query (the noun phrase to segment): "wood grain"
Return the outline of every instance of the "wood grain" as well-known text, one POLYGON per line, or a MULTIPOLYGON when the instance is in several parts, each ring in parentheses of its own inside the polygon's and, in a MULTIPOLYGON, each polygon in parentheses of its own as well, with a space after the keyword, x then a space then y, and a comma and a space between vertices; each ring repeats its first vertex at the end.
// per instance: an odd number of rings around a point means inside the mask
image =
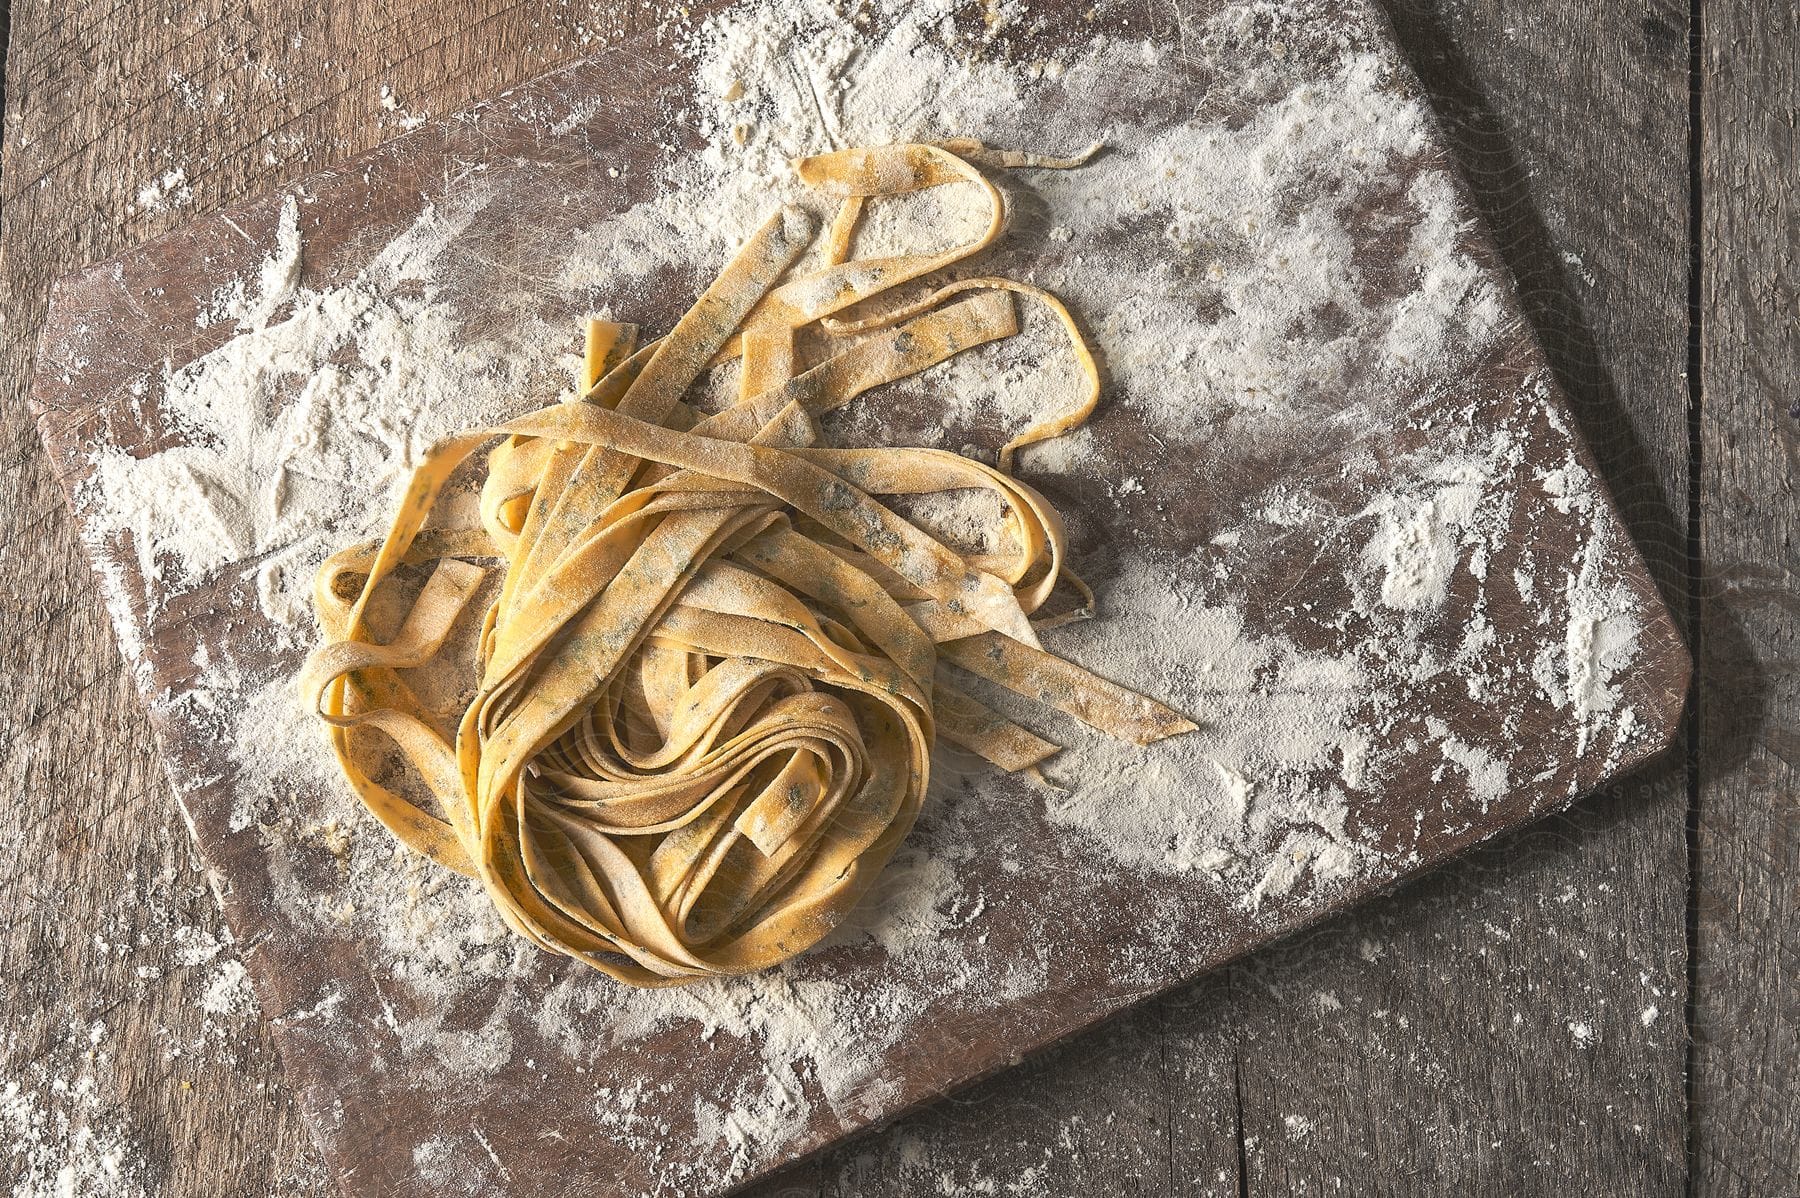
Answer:
MULTIPOLYGON (((402 115, 449 111, 635 30, 638 14, 538 3, 314 5, 284 0, 214 3, 20 3, 11 10, 0 222, 0 312, 6 400, 0 420, 0 634, 10 677, 0 692, 0 774, 18 799, 0 818, 7 914, 0 955, 10 998, 0 1016, 0 1079, 39 1097, 50 1127, 42 1157, 53 1168, 84 1127, 125 1142, 132 1184, 151 1194, 334 1195, 289 1095, 271 1042, 254 1014, 221 1020, 199 1006, 213 964, 182 966, 191 945, 221 939, 225 931, 163 777, 134 686, 125 674, 60 492, 50 477, 22 398, 49 285, 54 278, 212 209, 365 150, 396 133, 402 115), (138 190, 177 165, 186 169, 192 199, 155 210, 137 204, 138 190), (53 1090, 86 1078, 96 1087, 90 1100, 53 1090), (106 1028, 100 1046, 88 1040, 94 1021, 106 1028), (384 82, 400 108, 382 107, 384 82)), ((0 1174, 31 1167, 30 1157, 8 1153, 0 1174)))
MULTIPOLYGON (((1328 1192, 1381 1168, 1428 1193, 1679 1193, 1684 1179, 1684 765, 1679 753, 1611 786, 1564 815, 1501 841, 1387 902, 1354 913, 1312 939, 1259 955, 1234 978, 1229 1020, 1243 1069, 1246 1131, 1263 1145, 1250 1156, 1252 1192, 1328 1192), (1381 1110, 1410 1112, 1403 1122, 1370 1117, 1381 1110)), ((1397 0, 1389 10, 1415 68, 1426 82, 1482 210, 1504 251, 1527 309, 1640 544, 1646 546, 1668 599, 1681 599, 1685 502, 1685 167, 1669 150, 1685 138, 1687 90, 1680 10, 1634 2, 1557 9, 1533 4, 1436 4, 1397 0), (1649 32, 1672 20, 1674 40, 1649 32)))
MULTIPOLYGON (((1391 722, 1373 726, 1397 768, 1357 802, 1358 836, 1381 849, 1362 882, 1248 910, 1180 879, 1082 865, 1083 850, 1043 822, 1027 789, 987 776, 975 796, 1010 832, 969 841, 969 876, 993 880, 980 929, 944 933, 944 952, 966 952, 975 973, 995 977, 1016 965, 1023 944, 1046 951, 1044 979, 1002 1004, 964 1006, 877 952, 871 962, 846 945, 796 966, 795 987, 828 978, 852 1005, 919 1011, 898 1040, 872 1043, 868 1067, 894 1086, 829 1111, 815 1106, 802 1124, 744 1157, 711 1135, 687 1143, 675 1175, 624 1138, 679 1146, 722 1090, 754 1108, 768 1067, 741 1039, 617 1041, 574 1058, 532 1020, 507 1022, 513 1062, 487 1083, 457 1084, 405 1046, 415 1033, 396 1024, 389 998, 404 969, 379 943, 312 920, 270 880, 289 867, 271 859, 265 834, 239 820, 234 763, 181 700, 200 644, 266 679, 297 669, 298 653, 258 653, 265 624, 230 570, 179 596, 140 574, 136 556, 101 553, 127 594, 147 594, 131 640, 159 737, 205 860, 220 871, 232 926, 255 947, 244 954, 306 1111, 348 1193, 426 1193, 414 1146, 469 1127, 465 1176, 509 1190, 521 1171, 567 1184, 574 1168, 613 1177, 621 1190, 683 1191, 728 1169, 756 1171, 977 1076, 1155 990, 1232 958, 1379 885, 1568 802, 1570 797, 1667 740, 1686 684, 1687 666, 1667 614, 1633 597, 1645 630, 1636 669, 1617 683, 1647 735, 1593 754, 1527 679, 1478 699, 1453 677, 1387 691, 1413 719, 1483 743, 1513 735, 1539 746, 1536 767, 1494 804, 1461 805, 1432 770, 1438 756, 1391 722), (674 1062, 651 1127, 612 1129, 593 1120, 592 1099, 654 1078, 674 1062), (1061 886, 1023 891, 1004 882, 1011 861, 1061 886), (520 1084, 533 1085, 540 1105, 529 1113, 507 1094, 520 1084), (1168 912, 1161 930, 1145 926, 1144 909, 1168 912), (314 1021, 321 1002, 342 1014, 314 1021)), ((420 189, 449 205, 464 164, 510 164, 485 177, 483 219, 493 229, 543 225, 542 194, 553 177, 576 221, 619 201, 607 160, 640 178, 656 142, 635 134, 675 107, 680 73, 647 38, 301 182, 311 278, 344 280, 418 211, 420 189)), ((98 444, 138 456, 164 436, 155 375, 182 367, 219 337, 195 332, 194 302, 259 264, 258 234, 273 227, 276 199, 263 197, 62 281, 55 292, 32 398, 56 472, 78 494, 98 444)), ((1581 456, 1556 408, 1540 411, 1518 385, 1542 368, 1536 346, 1508 331, 1448 387, 1421 381, 1403 421, 1378 420, 1362 441, 1404 474, 1423 430, 1476 406, 1475 438, 1490 421, 1530 431, 1518 444, 1518 468, 1528 481, 1581 456)), ((1305 489, 1349 513, 1369 502, 1363 468, 1304 454, 1223 479, 1197 443, 1146 439, 1127 403, 1101 413, 1097 464, 1103 473, 1179 459, 1169 499, 1232 511, 1277 485, 1305 489)), ((1287 595, 1298 608, 1343 607, 1359 549, 1336 538, 1325 558, 1306 537, 1231 560, 1233 595, 1287 595)), ((1581 516, 1530 485, 1519 490, 1509 535, 1492 543, 1495 571, 1556 578, 1593 535, 1611 537, 1611 508, 1581 516)), ((1489 604, 1460 570, 1451 584, 1455 611, 1480 611, 1517 654, 1564 651, 1564 629, 1517 604, 1489 604)), ((517 272, 468 280, 464 314, 514 306, 520 281, 553 278, 557 237, 513 259, 517 272)), ((1356 235, 1376 253, 1405 212, 1409 173, 1438 160, 1429 148, 1357 208, 1356 235)), ((570 991, 541 957, 512 985, 468 992, 474 1004, 512 993, 527 1011, 570 991)), ((1112 526, 1121 545, 1148 534, 1180 554, 1206 553, 1203 527, 1167 528, 1138 514, 1112 526)), ((1140 77, 1132 103, 1207 78, 1205 60, 1175 59, 1140 77)), ((1101 91, 1054 100, 1076 124, 1103 125, 1120 101, 1101 91)), ((1126 272, 1137 250, 1100 238, 1082 250, 1090 270, 1126 272)), ((629 1024, 634 1001, 603 983, 571 1001, 598 1004, 629 1024)), ((1234 597, 1257 627, 1293 628, 1291 614, 1234 597)), ((919 437, 918 409, 892 396, 888 416, 904 437, 919 437)), ((1637 595, 1653 589, 1636 562, 1620 556, 1613 577, 1637 595)), ((1380 45, 1363 8, 1342 13, 1346 36, 1380 45)), ((1454 617, 1417 634, 1428 647, 1462 635, 1454 617)), ((289 809, 299 818, 325 795, 299 782, 289 809)), ((1375 296, 1410 293, 1405 274, 1370 282, 1375 296)), ((1281 1114, 1289 1139, 1304 1140, 1310 1116, 1281 1114)), ((1233 1081, 1237 1090, 1262 1058, 1244 1051, 1233 1081)), ((1578 1045, 1592 1048, 1597 1029, 1569 1020, 1578 1045)), ((540 287, 526 308, 569 301, 540 287)), ((1485 271, 1497 266, 1486 244, 1470 245, 1485 271)), ((1108 19, 1137 28, 1129 9, 1108 19)), ((492 235, 470 229, 471 248, 492 235)), ((1272 1142, 1259 1128, 1244 1143, 1272 1142)))
MULTIPOLYGON (((900 1126, 905 1149, 850 1146, 832 1157, 841 1193, 907 1194, 914 1178, 889 1157, 963 1162, 961 1179, 1022 1177, 1058 1156, 1063 1126, 1103 1129, 1102 1152, 1149 1194, 1337 1192, 1377 1178, 1404 1178, 1414 1193, 1680 1193, 1685 1175, 1685 757, 1678 752, 1544 824, 1505 839, 1417 884, 1155 1004, 1155 1026, 1097 1033, 1060 1050, 1060 1056, 1126 1066, 1091 1070, 1076 1102, 1047 1070, 1002 1076, 966 1097, 989 1128, 979 1140, 961 1122, 931 1111, 900 1126), (1593 1028, 1594 1042, 1583 1048, 1570 1024, 1593 1028)), ((1520 285, 1521 298, 1670 604, 1684 611, 1686 556, 1686 166, 1687 93, 1685 12, 1674 5, 1615 4, 1589 8, 1393 1, 1387 7, 1409 58, 1431 95, 1482 212, 1520 285)))
POLYGON ((1695 1176, 1699 1192, 1726 1195, 1792 1194, 1800 1184, 1800 903, 1800 707, 1797 565, 1796 465, 1800 465, 1800 408, 1796 407, 1796 362, 1800 362, 1800 144, 1800 65, 1794 56, 1800 13, 1792 6, 1726 2, 1705 4, 1701 138, 1702 387, 1698 395, 1700 518, 1700 759, 1696 829, 1695 1176))
MULTIPOLYGON (((10 978, 0 1081, 27 1077, 27 1061, 82 1065, 67 1025, 104 1016, 111 1034, 105 1111, 129 1125, 160 1192, 326 1194, 254 1017, 229 1028, 232 1060, 165 1059, 167 1044, 206 1040, 197 969, 176 968, 175 928, 219 931, 61 504, 18 400, 49 279, 209 209, 367 148, 392 133, 399 115, 379 102, 384 81, 406 112, 444 112, 586 50, 642 13, 546 4, 180 5, 14 5, 0 218, 7 404, 0 453, 0 641, 11 655, 0 707, 0 759, 17 801, 2 818, 10 908, 0 959, 10 978), (134 212, 137 188, 177 162, 193 175, 194 203, 163 212, 134 212), (150 940, 129 957, 95 951, 94 934, 150 940), (170 968, 146 983, 136 966, 170 968)), ((1627 956, 1649 954, 1660 986, 1680 973, 1680 913, 1645 876, 1644 852, 1664 871, 1681 799, 1658 796, 1650 813, 1618 799, 1583 805, 1566 823, 1500 846, 1473 862, 1240 971, 1124 1020, 757 1192, 910 1193, 923 1160, 947 1161, 957 1179, 1017 1181, 1049 1159, 1043 1193, 1236 1193, 1241 1048, 1281 1063, 1245 1093, 1246 1135, 1265 1125, 1286 1141, 1281 1165, 1252 1162, 1258 1191, 1310 1176, 1441 1178, 1486 1128, 1527 1128, 1505 1159, 1464 1176, 1470 1193, 1516 1193, 1551 1132, 1581 1129, 1549 1156, 1611 1193, 1619 1176, 1668 1185, 1667 1115, 1681 1106, 1662 1052, 1612 1036, 1600 1088, 1633 1077, 1651 1117, 1646 1147, 1628 1142, 1553 1065, 1574 1050, 1550 1017, 1572 990, 1616 1008, 1639 982, 1627 956), (1439 1135, 1439 1069, 1457 1059, 1486 1076, 1457 1135, 1439 1135), (1503 1043, 1482 1024, 1499 988, 1529 1007, 1532 1025, 1503 1043), (1285 1038, 1332 1053, 1328 1077, 1354 1085, 1349 1101, 1329 1093, 1285 1038), (1309 989, 1362 1013, 1351 1023, 1308 1014, 1309 989), (1331 1106, 1332 1118, 1293 1138, 1280 1115, 1331 1106)), ((1686 436, 1680 393, 1682 244, 1685 11, 1671 7, 1394 3, 1402 38, 1438 100, 1534 317, 1586 425, 1650 561, 1683 593, 1686 436), (1611 422, 1629 441, 1594 435, 1611 422)), ((1759 254, 1708 293, 1722 311, 1708 358, 1708 502, 1768 519, 1709 522, 1708 553, 1731 551, 1742 564, 1708 615, 1704 669, 1712 680, 1705 751, 1702 954, 1696 1179, 1711 1193, 1753 1193, 1795 1159, 1795 1125, 1779 1126, 1779 1087, 1794 1071, 1792 907, 1778 887, 1793 874, 1792 725, 1769 695, 1744 708, 1737 670, 1783 663, 1780 615, 1791 602, 1791 422, 1784 423, 1781 364, 1793 362, 1792 262, 1758 271, 1793 239, 1792 198, 1792 128, 1761 124, 1770 78, 1792 78, 1792 36, 1754 30, 1755 8, 1713 17, 1713 46, 1752 43, 1765 57, 1708 82, 1739 93, 1710 107, 1714 166, 1746 192, 1734 215, 1713 202, 1710 254, 1759 254), (1723 735, 1746 712, 1761 721, 1761 736, 1723 735), (1758 620, 1756 649, 1726 634, 1758 620), (1755 369, 1762 388, 1740 392, 1740 372, 1755 369), (1762 339, 1748 354, 1725 332, 1762 339)), ((1666 1044, 1679 1044, 1679 999, 1661 1005, 1666 1044)))

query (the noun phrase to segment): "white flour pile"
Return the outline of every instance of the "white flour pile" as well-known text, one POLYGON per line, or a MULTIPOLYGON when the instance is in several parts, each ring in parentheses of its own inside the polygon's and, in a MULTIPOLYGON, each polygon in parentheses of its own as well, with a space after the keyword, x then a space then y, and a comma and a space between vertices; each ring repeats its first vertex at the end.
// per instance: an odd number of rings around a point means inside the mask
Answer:
POLYGON ((201 316, 204 324, 233 320, 238 334, 218 349, 162 380, 160 410, 185 442, 142 460, 115 449, 98 456, 86 501, 132 544, 141 573, 170 596, 212 579, 228 567, 253 581, 264 614, 299 637, 310 637, 310 577, 327 552, 348 539, 375 534, 390 511, 369 495, 404 479, 422 449, 449 432, 519 405, 519 397, 556 365, 541 348, 564 339, 541 329, 524 329, 515 349, 468 342, 454 313, 429 298, 407 298, 408 286, 430 281, 437 262, 481 201, 477 198, 458 216, 427 211, 407 234, 390 243, 352 283, 317 293, 301 288, 297 204, 291 197, 282 212, 277 242, 249 291, 241 280, 221 290, 201 316))
MULTIPOLYGON (((1500 293, 1463 243, 1470 215, 1429 151, 1430 120, 1351 29, 1302 3, 1244 4, 1185 34, 1185 54, 1221 69, 1207 89, 1159 68, 1167 49, 1101 34, 1052 55, 974 57, 986 41, 1030 32, 1005 4, 988 26, 963 32, 946 0, 879 3, 846 20, 826 0, 765 0, 678 33, 697 69, 692 97, 670 120, 705 143, 669 167, 651 199, 582 230, 559 278, 518 284, 629 317, 636 297, 672 269, 702 281, 780 199, 804 200, 787 160, 833 147, 964 134, 1050 154, 1107 144, 1087 168, 1007 177, 1015 240, 1058 252, 1022 258, 1017 269, 1065 297, 1104 356, 1110 405, 1170 462, 1239 480, 1289 456, 1349 446, 1332 477, 1300 473, 1214 511, 1169 511, 1154 472, 1106 444, 1099 424, 1023 454, 1021 473, 1084 497, 1080 518, 1109 529, 1099 618, 1053 634, 1053 648, 1201 720, 1201 732, 1139 750, 1038 712, 1020 714, 1069 748, 1048 771, 1062 789, 1040 800, 1092 877, 1173 878, 1243 917, 1321 904, 1355 878, 1412 863, 1427 819, 1454 831, 1538 773, 1542 754, 1516 738, 1518 709, 1547 702, 1572 723, 1580 750, 1616 762, 1639 732, 1620 685, 1643 621, 1634 594, 1614 579, 1627 556, 1592 475, 1573 458, 1544 478, 1524 466, 1531 441, 1568 442, 1542 379, 1526 378, 1497 419, 1491 402, 1444 416, 1439 398, 1509 330, 1500 293), (1243 581, 1296 545, 1351 561, 1336 610, 1287 607, 1243 581), (1407 844, 1377 843, 1362 816, 1401 773, 1423 761, 1437 791, 1407 844), (1580 558, 1565 575, 1489 566, 1546 514, 1581 522, 1580 558), (1497 744, 1418 713, 1420 695, 1452 693, 1513 718, 1497 744), (1535 612, 1536 641, 1498 631, 1489 604, 1535 612), (1203 552, 1172 553, 1170 529, 1206 528, 1203 552), (1359 439, 1407 444, 1379 461, 1359 439)), ((746 981, 638 994, 572 969, 544 995, 526 988, 542 959, 506 933, 474 886, 405 855, 359 810, 283 677, 246 668, 230 643, 197 656, 191 692, 156 696, 233 746, 234 830, 262 838, 279 901, 297 919, 366 939, 386 1019, 406 1057, 467 1081, 507 1068, 526 1029, 577 1063, 671 1027, 753 1043, 766 1067, 683 1115, 742 1172, 811 1123, 821 1103, 846 1120, 884 1112, 895 1095, 880 1058, 922 1013, 999 1006, 1044 984, 1042 952, 998 958, 983 946, 1009 876, 974 876, 973 847, 1022 814, 987 801, 990 775, 941 766, 934 799, 861 924, 834 938, 859 970, 839 977, 807 961, 746 981), (479 1028, 445 1026, 458 994, 498 994, 479 1028), (334 859, 335 886, 318 886, 320 853, 334 859)), ((493 180, 454 188, 343 285, 308 289, 297 201, 290 199, 264 267, 213 296, 201 323, 232 326, 223 346, 151 384, 176 444, 144 459, 103 448, 82 499, 121 640, 137 656, 143 618, 188 590, 226 579, 263 615, 267 649, 309 644, 309 580, 326 552, 382 529, 395 485, 434 437, 546 401, 566 383, 571 331, 522 315, 472 334, 450 288, 462 234, 501 191, 493 180), (129 585, 120 553, 156 584, 154 600, 129 585)), ((954 449, 1069 402, 1073 368, 1054 325, 1025 303, 1021 336, 958 358, 915 382, 940 405, 922 431, 872 397, 837 419, 833 435, 860 444, 929 437, 954 449)), ((645 1076, 631 1093, 597 1089, 592 1112, 625 1144, 655 1145, 670 1080, 645 1076)), ((474 1132, 420 1144, 420 1171, 473 1185, 506 1154, 474 1132)), ((876 211, 858 247, 868 253, 936 204, 947 241, 973 214, 947 188, 908 211, 876 211)), ((1148 942, 1113 965, 1131 983, 1155 984, 1162 955, 1148 942)), ((966 531, 974 514, 947 499, 920 506, 927 524, 966 531)), ((329 1026, 344 993, 328 990, 290 1020, 329 1026)), ((207 1000, 237 1010, 242 978, 221 973, 207 1000)))

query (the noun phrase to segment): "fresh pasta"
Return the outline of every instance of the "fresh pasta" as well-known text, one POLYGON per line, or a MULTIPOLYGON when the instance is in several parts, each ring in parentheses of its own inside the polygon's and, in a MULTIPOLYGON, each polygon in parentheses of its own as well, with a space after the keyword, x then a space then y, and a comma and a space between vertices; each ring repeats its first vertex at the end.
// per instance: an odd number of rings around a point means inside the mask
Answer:
POLYGON ((809 948, 841 921, 910 830, 926 794, 933 742, 940 735, 1011 771, 1032 771, 1057 748, 961 689, 951 666, 1138 744, 1193 730, 1185 717, 1044 650, 1036 632, 1061 620, 1042 611, 1059 587, 1092 601, 1065 563, 1064 528, 1049 502, 1009 473, 1013 450, 1079 426, 1098 400, 1099 375, 1074 320, 1052 294, 1006 278, 963 278, 875 315, 854 316, 855 306, 979 254, 1002 229, 1003 197, 980 168, 1073 168, 1081 161, 1002 152, 961 140, 845 150, 799 161, 799 178, 840 205, 810 270, 797 267, 819 230, 800 208, 785 207, 760 228, 666 336, 640 345, 635 326, 594 320, 574 400, 440 441, 414 470, 386 537, 337 552, 320 569, 314 595, 323 638, 299 679, 347 779, 372 814, 408 848, 479 881, 513 931, 635 986, 664 986, 765 969, 809 948), (1046 305, 1067 332, 1084 378, 1080 402, 1018 431, 994 468, 944 450, 821 447, 816 419, 871 390, 1018 331, 1015 297, 1046 305), (936 253, 853 258, 857 223, 869 201, 951 183, 973 184, 990 208, 982 235, 936 253), (1002 513, 981 549, 953 548, 900 514, 906 497, 985 490, 1002 513), (437 661, 482 598, 469 701, 451 716, 426 706, 408 673, 437 661), (453 474, 487 445, 477 519, 466 526, 431 524, 453 474), (736 402, 706 414, 685 398, 708 368, 739 358, 736 402), (393 633, 377 641, 369 618, 376 594, 430 568, 393 633), (397 749, 432 809, 395 790, 385 760, 397 749))

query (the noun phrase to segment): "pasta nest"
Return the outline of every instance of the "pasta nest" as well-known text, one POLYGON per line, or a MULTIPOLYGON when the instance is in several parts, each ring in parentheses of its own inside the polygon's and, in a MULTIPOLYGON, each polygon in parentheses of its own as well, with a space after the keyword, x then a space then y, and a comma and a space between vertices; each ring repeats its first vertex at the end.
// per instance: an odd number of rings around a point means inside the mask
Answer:
POLYGON ((667 335, 640 345, 635 326, 594 320, 574 399, 441 441, 414 470, 387 536, 337 552, 320 570, 314 594, 323 639, 299 679, 347 778, 373 815, 409 848, 479 881, 512 930, 633 985, 661 987, 768 968, 815 944, 841 921, 908 833, 924 801, 938 735, 1011 770, 1033 771, 1057 747, 967 694, 949 665, 1142 744, 1195 727, 1179 714, 1042 649, 1043 607, 1061 585, 1086 607, 1092 596, 1066 568, 1064 527, 1046 499, 1009 474, 1013 451, 1084 422, 1099 396, 1098 371, 1074 321, 1052 294, 1005 278, 966 278, 855 320, 845 310, 979 253, 1001 232, 1005 203, 982 169, 1069 168, 1079 164, 954 141, 845 150, 798 161, 800 179, 839 205, 807 270, 797 268, 817 231, 803 209, 786 206, 757 231, 667 335), (1016 295, 1046 306, 1067 331, 1083 378, 1077 403, 1020 431, 993 467, 944 450, 820 447, 816 419, 871 389, 1017 332, 1016 295), (979 188, 991 217, 979 238, 937 253, 852 258, 857 223, 868 200, 953 183, 979 188), (1000 514, 981 547, 951 546, 895 510, 909 497, 986 490, 1000 514), (438 662, 480 607, 465 703, 449 714, 422 701, 413 674, 438 662), (477 522, 431 522, 452 476, 487 445, 477 522), (738 400, 707 414, 684 399, 703 372, 739 358, 738 400), (386 759, 397 752, 428 801, 397 790, 386 759), (373 632, 378 595, 404 608, 384 640, 373 632), (816 360, 801 369, 803 332, 816 360))

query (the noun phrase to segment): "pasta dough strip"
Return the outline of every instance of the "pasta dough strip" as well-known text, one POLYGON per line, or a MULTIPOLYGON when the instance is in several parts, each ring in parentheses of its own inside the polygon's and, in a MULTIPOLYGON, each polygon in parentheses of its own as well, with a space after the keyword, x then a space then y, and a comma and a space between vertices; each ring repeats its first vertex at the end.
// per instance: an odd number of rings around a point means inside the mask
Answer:
POLYGON ((1139 744, 1194 729, 1178 713, 1043 650, 1032 619, 1066 576, 1064 537, 1055 508, 1008 472, 1013 448, 1078 426, 1093 409, 1098 376, 1075 321, 1052 294, 1003 278, 941 283, 921 300, 855 321, 834 314, 977 254, 999 234, 1005 205, 981 170, 1078 164, 958 141, 839 151, 798 162, 800 180, 841 205, 825 233, 822 268, 788 277, 816 226, 799 209, 783 209, 758 231, 667 336, 639 348, 635 325, 590 320, 574 398, 437 444, 413 472, 385 538, 338 552, 322 567, 314 592, 323 639, 299 678, 346 775, 374 816, 411 849, 477 879, 517 934, 637 986, 663 986, 767 968, 813 945, 842 919, 909 830, 927 791, 931 746, 939 732, 1007 770, 1031 772, 1057 748, 950 683, 948 663, 1139 744), (1064 325, 1090 384, 1075 408, 1033 423, 1007 443, 999 470, 939 450, 818 448, 814 419, 880 386, 1017 331, 1014 295, 1048 305, 1064 325), (854 229, 870 200, 953 183, 974 184, 989 209, 985 232, 945 251, 854 259, 854 229), (486 581, 485 558, 504 566, 472 635, 475 690, 452 735, 411 689, 408 674, 445 654, 486 581), (986 549, 958 551, 883 503, 881 497, 989 490, 1003 507, 986 549), (485 443, 478 529, 427 526, 452 475, 485 443), (370 602, 404 567, 433 567, 389 640, 375 640, 370 602), (708 416, 682 401, 704 368, 741 353, 739 400, 708 416), (396 747, 438 809, 436 814, 373 780, 382 743, 396 747), (826 351, 811 365, 801 362, 801 329, 826 351))

